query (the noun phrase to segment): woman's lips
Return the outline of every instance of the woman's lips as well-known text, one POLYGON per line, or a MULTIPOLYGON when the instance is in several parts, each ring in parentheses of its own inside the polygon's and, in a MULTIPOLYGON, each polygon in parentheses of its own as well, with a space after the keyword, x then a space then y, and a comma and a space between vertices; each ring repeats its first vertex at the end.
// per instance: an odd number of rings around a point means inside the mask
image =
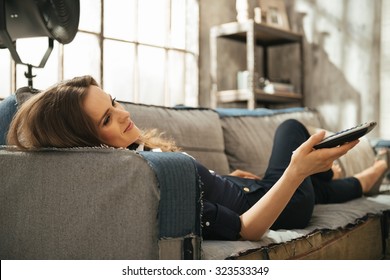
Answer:
POLYGON ((131 121, 124 131, 125 132, 129 131, 134 127, 134 123, 132 122, 131 121))

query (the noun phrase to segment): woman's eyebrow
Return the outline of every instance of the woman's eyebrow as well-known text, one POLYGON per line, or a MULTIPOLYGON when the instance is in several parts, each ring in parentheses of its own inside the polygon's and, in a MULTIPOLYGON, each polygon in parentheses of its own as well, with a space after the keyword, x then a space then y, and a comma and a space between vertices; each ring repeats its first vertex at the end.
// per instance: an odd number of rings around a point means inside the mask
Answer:
MULTIPOLYGON (((110 109, 111 108, 108 108, 100 119, 98 123, 98 126, 100 126, 100 125, 108 113, 110 109)), ((112 96, 110 94, 106 94, 110 97, 111 104, 112 102, 112 96)))

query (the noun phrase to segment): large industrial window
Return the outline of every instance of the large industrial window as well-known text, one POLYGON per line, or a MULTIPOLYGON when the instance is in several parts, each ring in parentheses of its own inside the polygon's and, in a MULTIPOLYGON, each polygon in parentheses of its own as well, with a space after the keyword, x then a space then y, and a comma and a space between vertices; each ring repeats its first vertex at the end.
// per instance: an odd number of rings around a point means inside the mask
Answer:
MULTIPOLYGON (((87 74, 92 75, 101 85, 104 89, 119 100, 169 106, 181 104, 192 106, 198 106, 198 52, 199 5, 197 0, 80 0, 80 16, 79 31, 74 39, 70 44, 62 45, 55 42, 53 51, 45 67, 41 69, 33 68, 33 72, 36 76, 33 80, 33 87, 43 89, 61 80, 87 74)), ((7 49, 0 52, 0 74, 2 78, 0 85, 0 96, 7 96, 18 88, 28 84, 24 74, 28 66, 14 64, 7 49)), ((38 64, 46 49, 47 39, 43 38, 17 40, 17 48, 23 62, 34 64, 38 64)))

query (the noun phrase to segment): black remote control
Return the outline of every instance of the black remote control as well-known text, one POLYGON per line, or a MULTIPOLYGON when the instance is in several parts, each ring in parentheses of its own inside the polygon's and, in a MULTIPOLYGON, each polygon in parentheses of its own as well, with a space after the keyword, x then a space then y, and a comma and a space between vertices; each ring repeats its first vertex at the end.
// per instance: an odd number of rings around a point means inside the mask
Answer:
POLYGON ((321 142, 314 146, 315 149, 326 148, 330 148, 338 146, 343 144, 349 142, 353 141, 363 136, 369 132, 375 127, 377 123, 375 122, 367 122, 357 126, 344 130, 329 136, 323 139, 321 142))

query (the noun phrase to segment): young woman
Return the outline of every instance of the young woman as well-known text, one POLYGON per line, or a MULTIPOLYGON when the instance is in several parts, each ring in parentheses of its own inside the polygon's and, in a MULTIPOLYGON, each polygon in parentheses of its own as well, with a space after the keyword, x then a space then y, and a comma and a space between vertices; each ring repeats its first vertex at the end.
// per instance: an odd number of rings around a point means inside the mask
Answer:
MULTIPOLYGON (((288 120, 280 125, 275 134, 273 150, 265 176, 261 179, 251 173, 238 170, 227 176, 210 173, 208 169, 197 162, 198 172, 203 183, 204 198, 202 219, 203 235, 205 239, 236 239, 259 240, 268 229, 281 229, 304 228, 310 220, 315 203, 334 203, 347 201, 359 197, 370 190, 388 168, 385 160, 378 161, 371 167, 352 177, 334 180, 331 168, 334 160, 345 154, 357 144, 358 140, 334 148, 316 150, 312 147, 322 140, 325 132, 320 132, 311 136, 302 124, 294 120, 288 120), (252 186, 250 192, 245 191, 240 180, 252 186)), ((12 121, 8 135, 8 144, 16 146, 24 150, 32 150, 44 147, 56 147, 95 146, 106 145, 119 148, 146 149, 160 148, 163 152, 180 151, 174 142, 161 138, 155 130, 142 132, 131 119, 130 114, 108 94, 101 89, 91 76, 82 76, 60 83, 32 97, 22 105, 12 121)))

